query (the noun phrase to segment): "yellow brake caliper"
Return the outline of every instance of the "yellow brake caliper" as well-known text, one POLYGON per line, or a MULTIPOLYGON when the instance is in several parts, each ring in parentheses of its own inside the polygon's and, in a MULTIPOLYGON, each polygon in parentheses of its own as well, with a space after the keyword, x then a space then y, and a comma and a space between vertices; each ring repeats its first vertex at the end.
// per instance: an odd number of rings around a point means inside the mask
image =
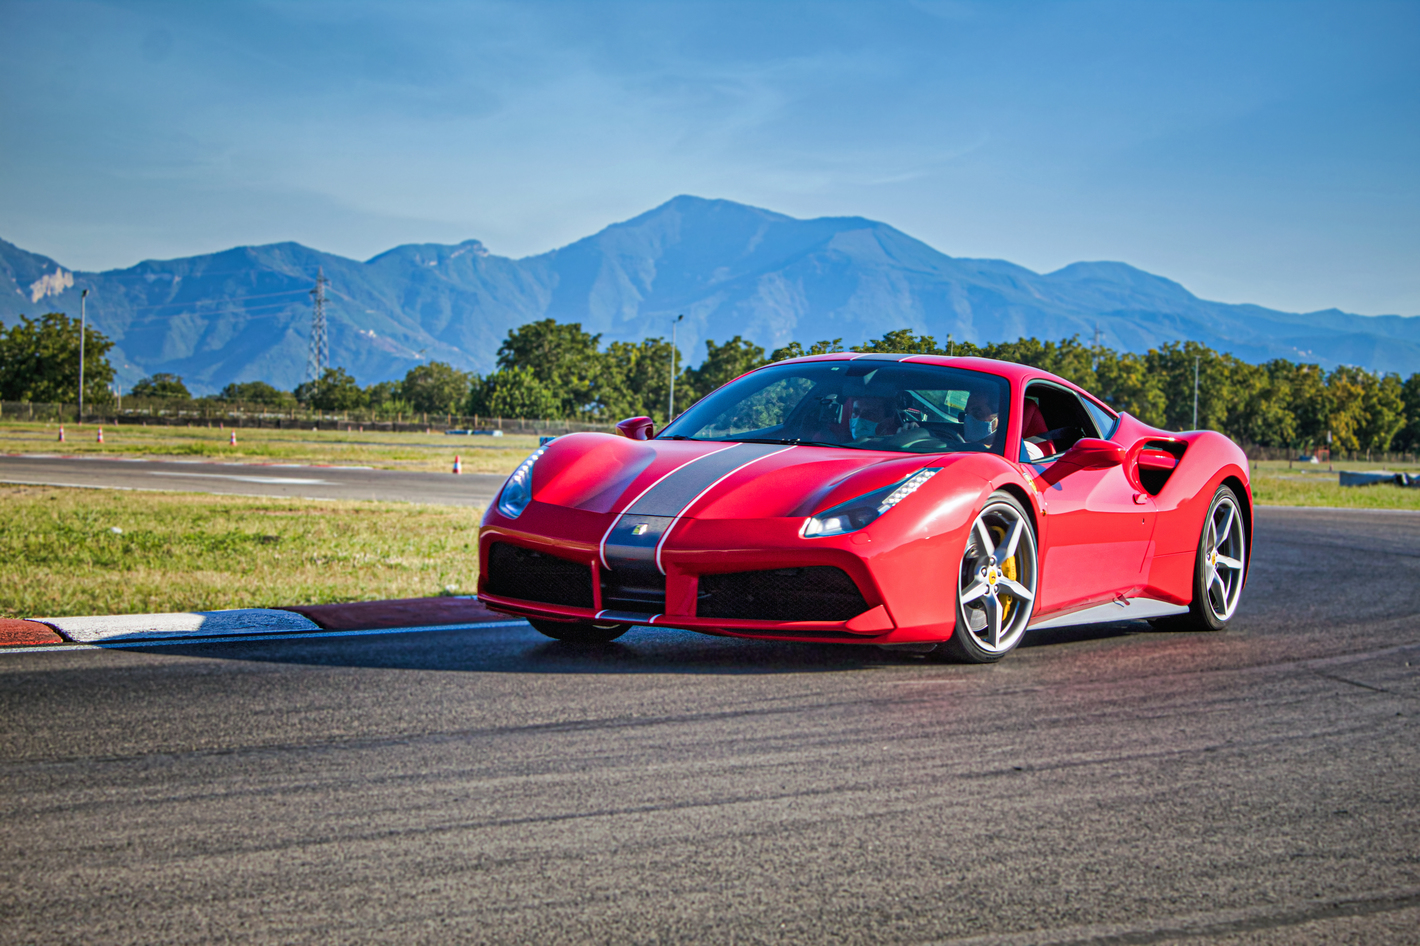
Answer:
MULTIPOLYGON (((998 562, 998 567, 1004 576, 1013 581, 1017 580, 1017 573, 1016 556, 1014 555, 1004 561, 998 562)), ((1002 607, 1002 625, 1007 624, 1014 602, 1013 596, 1003 593, 998 596, 1002 607)), ((1005 539, 1005 527, 991 527, 994 544, 998 545, 1005 539)))

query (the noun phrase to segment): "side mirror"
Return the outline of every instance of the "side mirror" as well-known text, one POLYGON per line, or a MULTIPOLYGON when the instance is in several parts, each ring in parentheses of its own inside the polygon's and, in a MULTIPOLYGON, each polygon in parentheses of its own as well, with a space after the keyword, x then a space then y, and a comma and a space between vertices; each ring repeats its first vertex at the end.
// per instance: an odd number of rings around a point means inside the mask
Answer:
POLYGON ((1081 438, 1059 458, 1057 462, 1088 470, 1105 469, 1124 464, 1126 452, 1122 446, 1112 441, 1090 438, 1081 438))
POLYGON ((632 440, 644 441, 650 439, 654 430, 654 423, 651 417, 644 416, 638 416, 625 419, 619 422, 615 426, 618 432, 623 436, 632 440))

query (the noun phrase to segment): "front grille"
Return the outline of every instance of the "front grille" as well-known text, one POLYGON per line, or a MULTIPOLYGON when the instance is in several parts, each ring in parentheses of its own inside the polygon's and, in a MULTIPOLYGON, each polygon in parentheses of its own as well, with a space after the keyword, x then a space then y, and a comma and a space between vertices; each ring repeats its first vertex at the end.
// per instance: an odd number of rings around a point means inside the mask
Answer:
POLYGON ((488 572, 485 586, 487 593, 499 596, 558 605, 587 608, 594 606, 590 566, 496 541, 490 547, 487 566, 488 572))
POLYGON ((665 612, 666 590, 666 577, 656 572, 628 568, 623 565, 616 570, 602 571, 602 608, 647 614, 658 614, 665 612))
POLYGON ((795 568, 702 575, 699 580, 697 616, 712 618, 788 621, 845 621, 867 610, 867 604, 857 586, 843 570, 829 566, 808 566, 795 568))

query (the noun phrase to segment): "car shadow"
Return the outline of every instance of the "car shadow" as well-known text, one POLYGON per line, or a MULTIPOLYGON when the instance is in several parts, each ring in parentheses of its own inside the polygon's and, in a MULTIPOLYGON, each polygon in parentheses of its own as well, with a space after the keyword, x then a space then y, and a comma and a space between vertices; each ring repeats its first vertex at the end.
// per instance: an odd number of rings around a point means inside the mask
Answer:
MULTIPOLYGON (((550 640, 525 625, 368 636, 312 637, 224 642, 109 645, 114 649, 159 655, 319 666, 459 672, 555 674, 754 674, 838 672, 890 667, 927 661, 925 656, 861 645, 766 641, 712 636, 674 629, 638 628, 608 644, 582 645, 550 640)), ((1157 632, 1144 622, 1125 622, 1029 632, 1019 648, 1029 650, 1157 632)))

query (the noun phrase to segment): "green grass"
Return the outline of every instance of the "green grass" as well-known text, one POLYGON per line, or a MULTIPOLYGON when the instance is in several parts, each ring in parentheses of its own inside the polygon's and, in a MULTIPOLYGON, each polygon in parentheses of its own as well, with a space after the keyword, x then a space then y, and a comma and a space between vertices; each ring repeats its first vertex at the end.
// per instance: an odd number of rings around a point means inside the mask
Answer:
POLYGON ((537 439, 529 434, 494 438, 411 433, 242 428, 237 430, 238 445, 229 446, 230 430, 218 427, 104 426, 105 443, 97 443, 98 424, 65 425, 66 443, 58 443, 58 424, 4 422, 0 424, 0 453, 57 453, 99 456, 205 458, 231 462, 316 464, 449 473, 455 454, 460 456, 464 472, 510 473, 537 445, 537 439))
POLYGON ((1319 506, 1366 509, 1399 509, 1420 510, 1420 488, 1404 488, 1390 484, 1342 488, 1339 484, 1339 471, 1344 470, 1361 471, 1383 469, 1420 475, 1420 465, 1403 463, 1382 463, 1350 460, 1318 464, 1293 463, 1290 467, 1286 461, 1266 461, 1254 463, 1252 473, 1252 486, 1255 500, 1258 504, 1296 506, 1319 506))
POLYGON ((477 532, 481 509, 375 502, 338 502, 0 485, 0 617, 25 617, 155 612, 277 606, 474 592, 477 573, 477 532))

